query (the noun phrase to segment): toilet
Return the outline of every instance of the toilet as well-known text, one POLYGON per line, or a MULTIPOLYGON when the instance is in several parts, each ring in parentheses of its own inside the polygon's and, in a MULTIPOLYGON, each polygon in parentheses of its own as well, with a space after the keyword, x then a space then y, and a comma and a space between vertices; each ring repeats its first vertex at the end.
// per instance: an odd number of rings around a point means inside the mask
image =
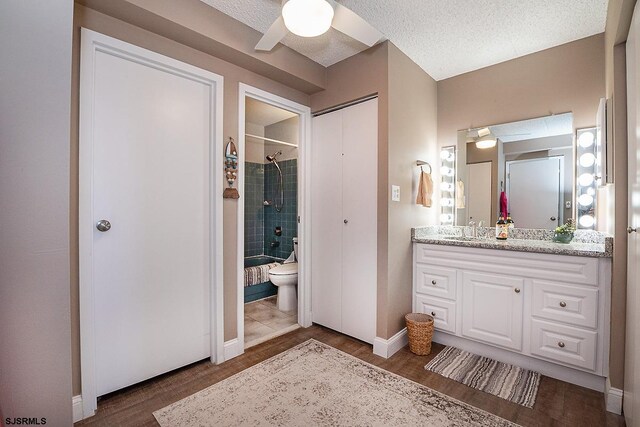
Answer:
POLYGON ((278 287, 277 296, 277 308, 281 311, 292 311, 297 309, 297 301, 296 288, 298 281, 297 247, 298 243, 297 238, 293 238, 293 244, 294 250, 287 260, 281 265, 275 267, 269 270, 269 278, 272 283, 278 287))

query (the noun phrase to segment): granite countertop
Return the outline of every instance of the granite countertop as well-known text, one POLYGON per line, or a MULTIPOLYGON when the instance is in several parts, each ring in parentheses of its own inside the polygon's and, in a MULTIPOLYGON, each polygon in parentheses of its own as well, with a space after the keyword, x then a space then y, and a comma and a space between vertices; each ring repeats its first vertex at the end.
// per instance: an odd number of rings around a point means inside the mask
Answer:
POLYGON ((574 240, 568 244, 556 243, 552 241, 553 231, 545 230, 515 229, 511 231, 509 240, 502 241, 495 239, 495 227, 478 227, 478 237, 471 239, 464 236, 471 236, 471 228, 462 226, 428 226, 412 229, 412 242, 421 243, 478 248, 554 254, 563 255, 595 257, 611 258, 613 253, 613 238, 607 233, 585 230, 576 230, 574 240))

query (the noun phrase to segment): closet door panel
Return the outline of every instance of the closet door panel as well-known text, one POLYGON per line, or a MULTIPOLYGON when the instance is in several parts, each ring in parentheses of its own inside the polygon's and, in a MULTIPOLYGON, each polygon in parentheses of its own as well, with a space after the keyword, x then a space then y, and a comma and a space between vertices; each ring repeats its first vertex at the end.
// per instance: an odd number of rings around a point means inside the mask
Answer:
POLYGON ((377 168, 378 134, 377 129, 378 101, 375 99, 343 109, 343 160, 342 164, 343 184, 343 220, 341 225, 343 230, 342 311, 342 332, 372 344, 376 334, 377 251, 377 168))
POLYGON ((342 249, 342 172, 342 110, 313 118, 313 134, 311 150, 311 198, 312 208, 311 227, 312 231, 311 246, 312 322, 340 331, 342 322, 341 313, 341 292, 343 256, 342 249))

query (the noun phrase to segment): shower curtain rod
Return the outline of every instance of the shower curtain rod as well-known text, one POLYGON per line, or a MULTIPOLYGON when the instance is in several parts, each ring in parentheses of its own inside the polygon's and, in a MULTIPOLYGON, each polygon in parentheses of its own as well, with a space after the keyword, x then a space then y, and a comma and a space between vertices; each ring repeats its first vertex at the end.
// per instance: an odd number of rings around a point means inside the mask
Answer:
POLYGON ((263 140, 265 141, 272 142, 289 146, 298 148, 298 145, 278 140, 264 137, 256 135, 246 133, 245 136, 263 140))

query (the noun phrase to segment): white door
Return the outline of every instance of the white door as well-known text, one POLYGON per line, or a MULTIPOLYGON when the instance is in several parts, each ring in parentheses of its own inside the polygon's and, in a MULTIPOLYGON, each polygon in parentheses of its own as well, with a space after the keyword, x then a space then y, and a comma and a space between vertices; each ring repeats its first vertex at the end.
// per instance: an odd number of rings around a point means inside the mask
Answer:
POLYGON ((492 174, 491 170, 492 166, 491 162, 468 164, 467 195, 468 199, 467 206, 469 221, 473 220, 478 224, 483 220, 485 226, 491 226, 493 223, 491 216, 492 194, 492 174))
POLYGON ((378 139, 377 126, 378 100, 375 99, 343 109, 343 157, 342 168, 343 182, 342 201, 344 218, 342 226, 343 236, 342 302, 342 332, 372 344, 376 335, 377 245, 377 163, 378 139))
POLYGON ((312 237, 311 241, 312 271, 312 321, 373 344, 376 328, 377 248, 377 127, 378 100, 375 99, 313 118, 312 165, 312 237))
POLYGON ((543 229, 552 229, 558 226, 561 220, 559 207, 562 181, 562 159, 557 157, 507 162, 506 170, 507 176, 507 194, 509 211, 518 228, 543 229))
POLYGON ((212 239, 212 223, 214 195, 212 153, 216 130, 215 81, 220 78, 208 72, 89 31, 83 33, 81 107, 81 238, 83 242, 81 266, 89 270, 91 286, 82 284, 93 304, 93 324, 82 323, 82 328, 92 328, 95 356, 95 388, 99 396, 210 356, 212 335, 211 327, 212 239), (97 223, 103 220, 110 222, 110 229, 98 228, 97 223), (113 47, 95 47, 94 39, 113 47))
MULTIPOLYGON (((629 233, 628 240, 626 332, 625 367, 623 410, 627 426, 632 427, 640 426, 640 317, 639 312, 640 306, 640 241, 637 231, 629 233)), ((636 5, 626 47, 627 73, 628 161, 628 222, 632 228, 640 228, 640 180, 638 162, 640 155, 640 144, 638 139, 640 134, 640 97, 638 93, 640 86, 640 16, 638 12, 640 5, 636 5)))
POLYGON ((522 332, 524 297, 524 283, 523 279, 497 275, 468 272, 464 271, 463 276, 463 299, 462 328, 464 336, 508 348, 518 350, 522 350, 522 332))
POLYGON ((314 322, 339 331, 342 324, 342 271, 343 253, 342 180, 342 157, 343 111, 340 110, 313 118, 311 153, 311 201, 312 211, 311 228, 312 232, 311 249, 312 316, 314 322))

